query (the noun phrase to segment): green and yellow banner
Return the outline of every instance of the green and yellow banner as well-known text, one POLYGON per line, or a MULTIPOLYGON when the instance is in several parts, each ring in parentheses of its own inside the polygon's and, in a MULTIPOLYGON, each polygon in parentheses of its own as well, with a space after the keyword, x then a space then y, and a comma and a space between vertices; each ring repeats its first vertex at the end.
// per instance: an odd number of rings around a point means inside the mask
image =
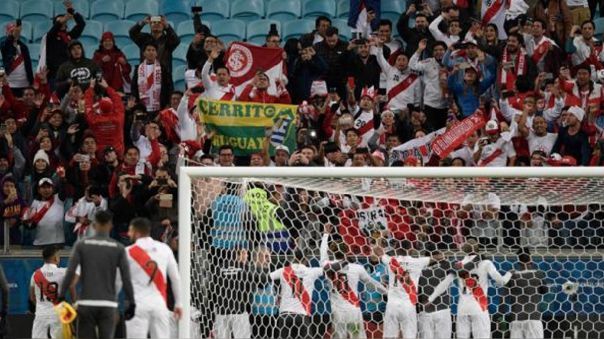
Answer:
POLYGON ((224 101, 212 100, 201 98, 198 102, 198 107, 201 120, 208 128, 215 131, 212 143, 214 150, 225 144, 233 146, 235 156, 245 156, 262 150, 267 128, 272 129, 270 136, 270 145, 269 154, 274 155, 274 146, 284 144, 293 152, 295 148, 296 136, 295 122, 297 111, 297 106, 280 104, 266 104, 250 102, 224 101))

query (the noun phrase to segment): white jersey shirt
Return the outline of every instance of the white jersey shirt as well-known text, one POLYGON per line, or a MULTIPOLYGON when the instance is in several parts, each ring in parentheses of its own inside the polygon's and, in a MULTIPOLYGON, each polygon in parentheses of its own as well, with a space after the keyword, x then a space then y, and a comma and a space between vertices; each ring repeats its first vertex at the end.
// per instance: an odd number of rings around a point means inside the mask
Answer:
POLYGON ((167 289, 168 276, 171 283, 172 292, 174 296, 176 306, 180 306, 180 296, 179 292, 180 280, 177 264, 171 249, 166 244, 154 240, 150 237, 144 237, 137 240, 134 245, 128 246, 126 249, 130 270, 132 283, 135 293, 135 300, 137 304, 155 307, 167 308, 167 303, 157 286, 138 261, 133 257, 132 250, 133 246, 139 246, 147 255, 151 259, 142 264, 148 267, 152 267, 155 274, 161 274, 165 282, 167 289))
POLYGON ((549 156, 552 149, 557 139, 558 133, 548 133, 544 136, 538 136, 531 130, 527 138, 529 149, 530 154, 537 150, 545 152, 546 156, 549 156))
POLYGON ((394 111, 401 110, 406 110, 408 104, 416 104, 420 101, 419 85, 421 81, 417 75, 408 67, 402 71, 390 65, 383 55, 383 49, 372 47, 371 50, 371 54, 375 55, 379 65, 386 78, 386 86, 388 98, 388 102, 387 105, 389 109, 394 111), (406 85, 400 88, 397 87, 404 82, 406 85))
MULTIPOLYGON (((306 315, 308 315, 301 301, 295 296, 291 287, 284 276, 284 268, 281 268, 271 272, 270 276, 273 281, 280 280, 280 299, 279 312, 280 314, 287 313, 306 315)), ((316 279, 323 275, 323 267, 308 267, 302 264, 291 264, 294 273, 302 283, 304 289, 308 294, 312 301, 312 296, 316 279)))
MULTIPOLYGON (((505 167, 509 158, 515 157, 516 155, 512 142, 506 140, 501 136, 496 142, 487 144, 483 147, 478 166, 491 167, 505 167)), ((478 150, 479 146, 478 142, 475 147, 475 150, 478 150)))
POLYGON ((34 287, 36 302, 36 316, 54 316, 55 314, 54 307, 56 299, 61 288, 66 272, 66 268, 59 268, 58 265, 46 263, 42 267, 35 271, 30 280, 30 286, 34 287), (40 284, 36 283, 36 276, 37 272, 41 272, 42 276, 46 279, 47 283, 42 283, 40 284))
POLYGON ((409 294, 407 293, 397 277, 391 266, 391 260, 396 260, 400 265, 409 275, 414 285, 416 297, 418 294, 418 283, 422 270, 426 268, 429 264, 431 259, 430 257, 424 257, 416 258, 409 256, 393 256, 383 255, 381 259, 386 266, 388 271, 389 282, 388 295, 388 302, 391 302, 411 307, 416 307, 412 303, 409 294))
MULTIPOLYGON (((489 278, 493 279, 498 286, 505 286, 511 277, 511 273, 507 272, 503 277, 498 271, 492 261, 488 260, 481 260, 474 268, 469 271, 470 278, 477 280, 478 286, 482 290, 488 301, 488 296, 489 278)), ((458 305, 458 315, 473 315, 480 314, 484 312, 472 289, 467 286, 466 279, 458 278, 458 282, 460 291, 458 305)), ((464 265, 471 262, 477 255, 469 255, 464 257, 461 261, 464 265)))
POLYGON ((202 82, 204 86, 205 90, 202 96, 213 100, 221 100, 232 101, 236 99, 235 93, 235 89, 230 83, 226 86, 222 86, 218 84, 218 82, 213 80, 210 76, 210 70, 213 65, 209 62, 207 60, 202 69, 202 82))

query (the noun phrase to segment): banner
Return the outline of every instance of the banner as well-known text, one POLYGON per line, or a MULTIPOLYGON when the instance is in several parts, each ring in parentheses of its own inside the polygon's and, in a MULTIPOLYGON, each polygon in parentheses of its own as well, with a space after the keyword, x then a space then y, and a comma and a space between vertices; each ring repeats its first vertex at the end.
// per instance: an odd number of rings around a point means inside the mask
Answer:
POLYGON ((481 129, 486 123, 484 115, 479 109, 475 113, 462 120, 454 122, 445 132, 434 139, 431 146, 434 153, 436 155, 441 159, 445 158, 471 135, 477 130, 481 129))
POLYGON ((201 120, 209 128, 216 131, 211 143, 216 149, 223 145, 232 145, 235 156, 246 156, 262 150, 264 140, 266 136, 266 129, 272 129, 270 133, 274 135, 273 127, 279 122, 279 138, 273 137, 269 151, 272 156, 274 152, 274 147, 278 145, 274 140, 283 140, 283 144, 293 151, 296 147, 296 135, 295 124, 290 122, 295 121, 298 107, 294 105, 272 104, 266 104, 251 102, 219 101, 202 98, 197 102, 201 120))
POLYGON ((226 65, 230 72, 231 78, 230 82, 235 88, 237 95, 240 95, 246 85, 252 81, 257 71, 261 70, 262 72, 266 73, 269 78, 270 85, 267 93, 272 94, 276 93, 276 80, 284 78, 283 48, 275 48, 261 47, 245 43, 237 42, 233 42, 228 49, 225 54, 226 65))
POLYGON ((422 163, 427 163, 430 159, 432 152, 431 144, 434 139, 445 132, 445 127, 440 129, 420 138, 413 139, 393 149, 390 158, 390 166, 394 162, 398 160, 403 161, 410 156, 414 156, 418 159, 422 159, 422 163))

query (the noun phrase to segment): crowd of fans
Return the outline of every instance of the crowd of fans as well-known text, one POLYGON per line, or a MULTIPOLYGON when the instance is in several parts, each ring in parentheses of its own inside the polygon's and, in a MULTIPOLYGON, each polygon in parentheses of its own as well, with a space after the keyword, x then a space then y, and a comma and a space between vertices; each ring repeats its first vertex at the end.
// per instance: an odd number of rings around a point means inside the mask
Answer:
POLYGON ((4 71, 0 73, 0 132, 1 216, 9 229, 10 243, 26 245, 71 244, 80 236, 87 235, 94 212, 109 208, 114 214, 114 237, 126 241, 127 222, 140 215, 155 221, 154 235, 172 244, 175 237, 177 177, 178 168, 186 158, 192 165, 215 166, 490 166, 602 165, 604 158, 602 148, 604 57, 601 44, 594 36, 595 24, 590 20, 588 1, 574 1, 571 7, 564 1, 512 1, 503 32, 494 24, 483 25, 468 2, 459 7, 450 0, 410 2, 396 23, 379 19, 379 13, 369 10, 368 20, 375 31, 356 32, 350 41, 344 41, 328 17, 317 17, 315 30, 297 39, 282 41, 278 31, 271 30, 266 37, 266 48, 282 47, 287 79, 277 79, 277 94, 267 90, 272 79, 259 69, 252 84, 239 96, 235 95, 224 57, 227 46, 201 22, 199 13, 193 13, 196 34, 187 51, 187 92, 175 91, 172 79, 172 54, 181 41, 164 16, 149 16, 131 28, 129 37, 140 48, 141 64, 130 65, 110 32, 103 32, 98 50, 88 59, 79 40, 87 22, 67 1, 65 14, 56 16, 42 46, 41 67, 33 69, 27 45, 20 41, 21 22, 9 23, 1 47, 4 71), (299 104, 296 126, 296 150, 281 144, 269 155, 267 149, 247 157, 235 157, 232 145, 212 146, 214 132, 200 121, 194 102, 199 95, 214 99, 299 104), (425 158, 418 154, 400 156, 396 148, 412 140, 418 141, 477 113, 488 122, 445 159, 425 158), (151 33, 141 32, 149 24, 151 33), (69 30, 68 21, 76 21, 69 30), (395 29, 401 38, 393 38, 395 29))

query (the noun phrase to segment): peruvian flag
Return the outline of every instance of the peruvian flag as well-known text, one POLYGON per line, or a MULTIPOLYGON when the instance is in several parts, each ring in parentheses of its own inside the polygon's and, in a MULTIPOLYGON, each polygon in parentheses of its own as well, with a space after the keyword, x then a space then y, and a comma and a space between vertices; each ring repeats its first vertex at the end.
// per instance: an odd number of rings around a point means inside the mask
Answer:
POLYGON ((378 29, 380 16, 380 9, 381 5, 380 0, 350 0, 350 8, 348 20, 348 26, 351 27, 353 32, 360 32, 363 38, 368 38, 370 33, 378 29), (367 22, 367 12, 373 10, 376 14, 376 18, 370 23, 367 22))
POLYGON ((277 93, 277 89, 276 82, 285 78, 284 73, 283 49, 279 48, 273 48, 261 47, 250 44, 239 42, 233 42, 225 53, 225 63, 231 74, 231 79, 230 83, 234 86, 237 96, 239 96, 247 84, 251 83, 258 70, 266 73, 270 81, 269 94, 274 95, 277 93))
POLYGON ((507 35, 505 32, 504 27, 506 7, 507 0, 482 0, 481 13, 483 27, 490 23, 495 24, 498 28, 499 35, 499 39, 503 40, 507 39, 507 35))

